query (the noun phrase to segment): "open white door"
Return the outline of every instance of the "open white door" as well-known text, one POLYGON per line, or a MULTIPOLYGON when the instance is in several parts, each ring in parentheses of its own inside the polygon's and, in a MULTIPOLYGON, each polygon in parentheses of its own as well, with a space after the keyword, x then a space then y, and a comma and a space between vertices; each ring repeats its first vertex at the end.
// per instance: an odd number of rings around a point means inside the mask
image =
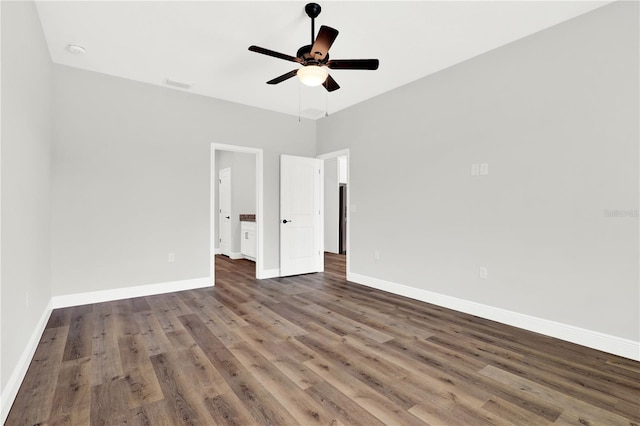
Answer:
POLYGON ((220 253, 224 255, 229 256, 231 252, 231 222, 230 218, 231 210, 231 169, 226 168, 219 171, 219 230, 220 234, 219 241, 219 245, 220 253))
POLYGON ((281 155, 280 168, 280 276, 286 276, 317 272, 322 271, 324 267, 322 241, 321 185, 323 177, 323 163, 320 159, 281 155))

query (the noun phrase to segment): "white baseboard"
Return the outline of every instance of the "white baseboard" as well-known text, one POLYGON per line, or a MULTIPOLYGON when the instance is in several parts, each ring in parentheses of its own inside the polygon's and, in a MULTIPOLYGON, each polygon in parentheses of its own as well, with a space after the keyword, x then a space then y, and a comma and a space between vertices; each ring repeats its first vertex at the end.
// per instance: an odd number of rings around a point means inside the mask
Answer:
POLYGON ((260 279, 268 279, 273 278, 280 277, 280 272, 279 268, 275 268, 277 269, 265 269, 261 271, 258 272, 258 274, 257 278, 260 279))
POLYGON ((72 294, 52 297, 52 304, 52 309, 74 306, 118 300, 166 293, 214 286, 209 277, 200 278, 177 281, 114 289, 91 292, 72 294))
POLYGON ((215 248, 214 251, 214 255, 218 255, 221 254, 220 248, 215 248))
POLYGON ((223 255, 228 257, 233 260, 240 259, 244 258, 242 257, 244 256, 240 253, 234 252, 230 252, 228 255, 224 253, 223 254, 219 248, 216 248, 214 251, 214 255, 223 255))
POLYGON ((347 280, 360 284, 399 295, 473 315, 549 336, 631 359, 640 361, 640 342, 553 321, 503 309, 433 292, 350 272, 347 276, 347 280))
POLYGON ((2 388, 0 406, 0 423, 4 424, 13 403, 16 397, 23 380, 40 341, 52 311, 51 300, 46 307, 31 335, 24 350, 10 376, 4 389, 2 388))

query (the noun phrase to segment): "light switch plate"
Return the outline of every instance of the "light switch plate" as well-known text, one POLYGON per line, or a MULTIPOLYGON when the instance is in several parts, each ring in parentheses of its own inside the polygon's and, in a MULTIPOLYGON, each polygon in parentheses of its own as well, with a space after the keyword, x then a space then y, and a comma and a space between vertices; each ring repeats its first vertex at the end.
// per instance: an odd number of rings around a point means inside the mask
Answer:
POLYGON ((479 270, 479 278, 484 280, 488 279, 488 268, 486 267, 480 267, 479 270))
POLYGON ((477 163, 475 163, 471 165, 471 176, 479 176, 479 164, 477 163))
POLYGON ((489 167, 488 163, 481 163, 480 166, 480 175, 483 176, 488 175, 489 173, 489 167))

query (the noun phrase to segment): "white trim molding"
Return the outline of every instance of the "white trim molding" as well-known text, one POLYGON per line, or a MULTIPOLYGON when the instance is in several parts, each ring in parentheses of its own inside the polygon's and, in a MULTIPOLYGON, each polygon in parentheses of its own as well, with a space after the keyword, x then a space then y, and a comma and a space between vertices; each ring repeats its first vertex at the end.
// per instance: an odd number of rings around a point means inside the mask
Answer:
POLYGON ((200 278, 144 285, 82 293, 57 296, 53 296, 51 304, 53 309, 97 303, 139 297, 209 287, 214 286, 209 276, 200 278))
POLYGON ((640 361, 640 342, 545 319, 453 297, 363 275, 350 272, 347 276, 347 280, 370 287, 458 311, 538 333, 634 360, 640 361))
POLYGON ((29 366, 38 346, 52 312, 52 305, 51 300, 47 305, 31 335, 23 352, 17 362, 16 365, 9 378, 6 385, 1 393, 0 412, 0 423, 4 424, 13 403, 26 374, 29 366))

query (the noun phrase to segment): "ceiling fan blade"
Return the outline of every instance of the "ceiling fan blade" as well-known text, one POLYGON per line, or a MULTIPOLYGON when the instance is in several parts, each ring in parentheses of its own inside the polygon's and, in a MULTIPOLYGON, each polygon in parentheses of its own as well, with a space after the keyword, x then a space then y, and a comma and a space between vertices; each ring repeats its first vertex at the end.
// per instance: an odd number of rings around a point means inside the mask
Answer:
POLYGON ((297 69, 291 71, 273 79, 267 82, 267 84, 277 84, 297 75, 297 69))
POLYGON ((311 54, 315 60, 321 60, 325 58, 331 46, 335 40, 339 32, 335 29, 324 25, 320 27, 318 34, 314 43, 311 50, 311 54))
POLYGON ((303 61, 299 58, 284 54, 264 48, 253 45, 249 47, 249 50, 258 53, 293 62, 301 63, 303 61))
POLYGON ((328 92, 332 92, 340 88, 340 87, 336 81, 330 76, 332 75, 328 75, 327 78, 323 84, 324 88, 325 87, 328 92))
POLYGON ((379 65, 379 59, 345 59, 343 60, 329 60, 326 64, 327 67, 331 69, 340 69, 363 70, 376 70, 379 65))

